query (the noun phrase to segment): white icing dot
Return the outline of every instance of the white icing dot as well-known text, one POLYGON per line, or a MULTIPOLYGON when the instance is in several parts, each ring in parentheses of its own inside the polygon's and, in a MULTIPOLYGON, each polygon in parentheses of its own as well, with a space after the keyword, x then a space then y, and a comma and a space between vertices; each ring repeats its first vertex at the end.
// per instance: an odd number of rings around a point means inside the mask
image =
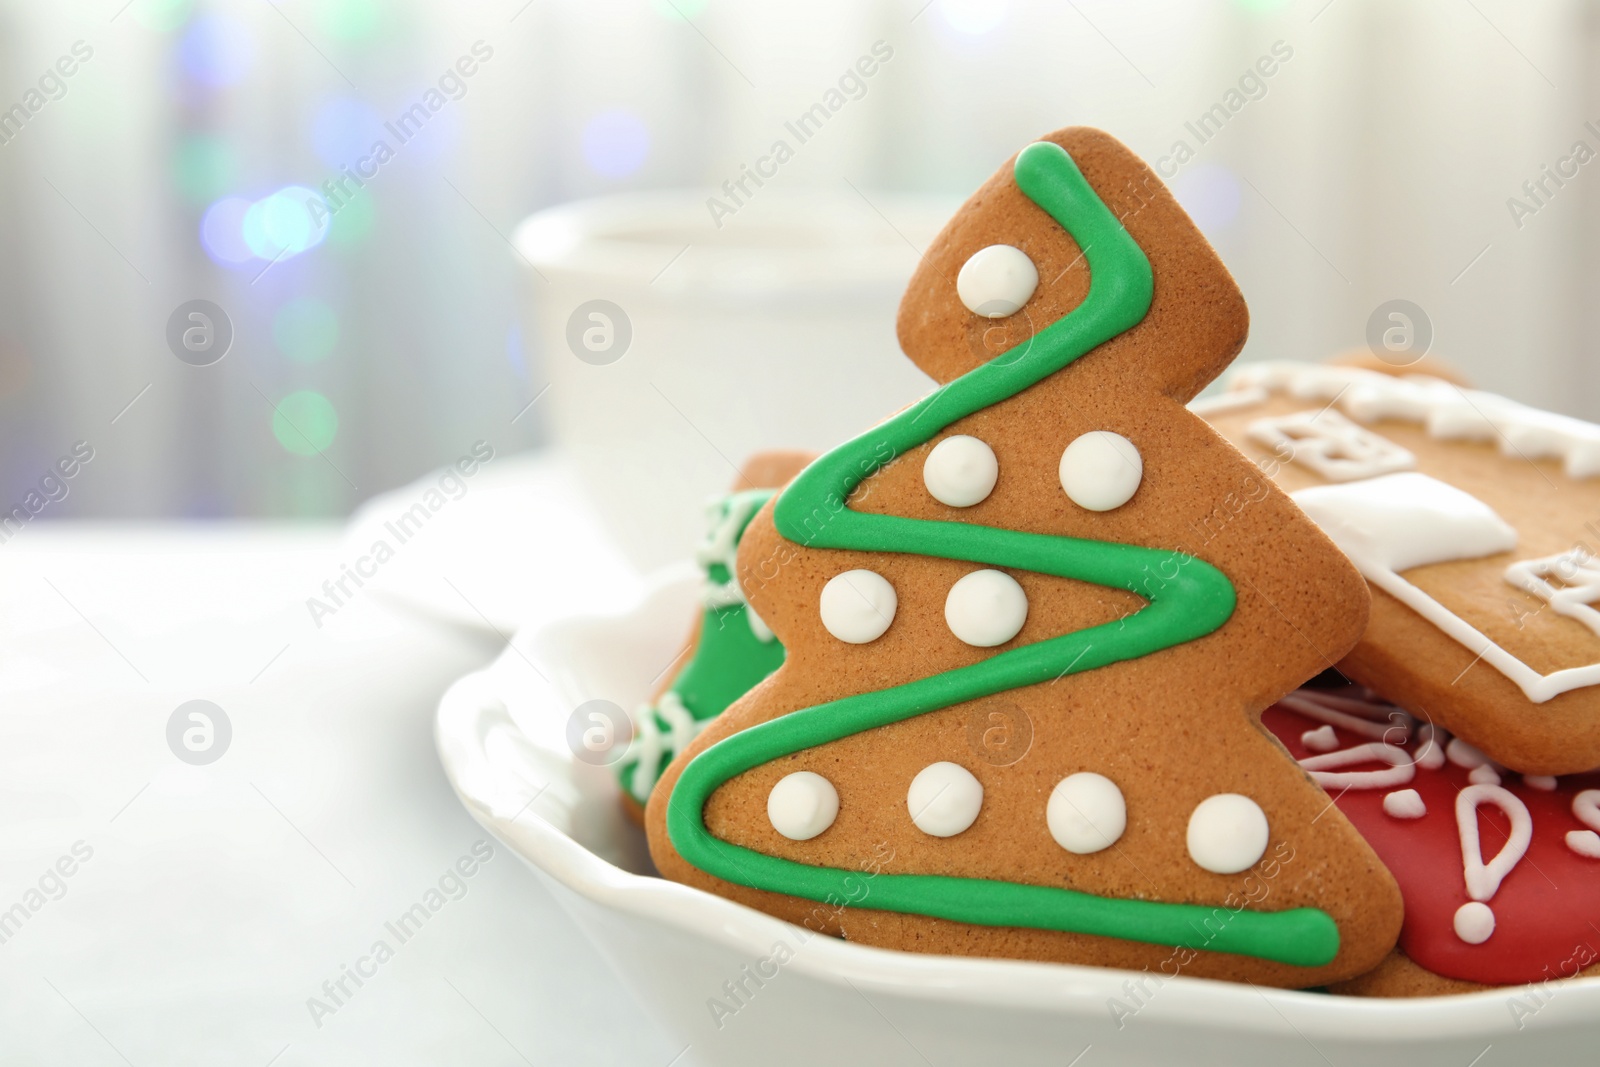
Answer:
POLYGON ((1308 749, 1315 752, 1330 752, 1337 748, 1339 743, 1334 728, 1330 725, 1324 725, 1315 729, 1305 731, 1301 736, 1301 742, 1308 749))
POLYGON ((1477 784, 1500 785, 1502 780, 1500 775, 1491 764, 1487 762, 1471 769, 1468 776, 1470 782, 1477 784))
POLYGON ((1136 446, 1124 436, 1110 431, 1091 431, 1074 439, 1063 452, 1059 466, 1060 483, 1071 500, 1089 510, 1099 512, 1112 510, 1123 505, 1134 495, 1142 480, 1142 458, 1136 446))
POLYGON ((1493 933, 1496 923, 1495 915, 1488 905, 1477 901, 1471 901, 1461 906, 1455 913, 1453 923, 1455 934, 1464 942, 1475 945, 1485 943, 1493 933))
POLYGON ((967 259, 960 270, 956 282, 958 295, 964 305, 975 314, 989 318, 1001 318, 1013 314, 1023 306, 1034 293, 1038 282, 1038 270, 1029 256, 1011 245, 997 244, 980 250, 967 259))
POLYGON ((968 829, 978 816, 982 804, 983 788, 977 778, 960 765, 949 762, 937 762, 925 768, 914 777, 908 790, 907 806, 913 822, 922 832, 941 838, 954 836, 968 829))
POLYGON ((998 462, 993 450, 983 440, 967 435, 956 435, 944 439, 929 452, 923 467, 924 482, 931 495, 944 504, 954 507, 970 507, 987 498, 995 486, 998 474, 998 462))
POLYGON ((1557 788, 1558 783, 1556 777, 1543 775, 1525 775, 1523 779, 1525 786, 1538 791, 1551 792, 1557 788))
POLYGON ((1229 793, 1213 795, 1196 806, 1189 820, 1187 831, 1187 846, 1192 859, 1203 869, 1220 874, 1238 873, 1254 865, 1264 853, 1269 840, 1269 830, 1266 816, 1258 804, 1247 796, 1229 793))
POLYGON ((1478 749, 1459 738, 1452 738, 1447 745, 1445 750, 1448 761, 1452 764, 1470 770, 1483 765, 1488 761, 1487 756, 1478 749))
POLYGON ((1600 859, 1600 835, 1591 829, 1580 831, 1569 831, 1565 836, 1565 842, 1568 848, 1576 854, 1590 858, 1600 859))
POLYGON ((966 574, 950 587, 945 606, 945 619, 952 632, 965 643, 978 647, 992 647, 1005 643, 1017 635, 1026 620, 1028 609, 1027 595, 1018 582, 1002 571, 986 569, 966 574))
POLYGON ((767 808, 769 820, 776 831, 792 840, 803 841, 816 837, 832 825, 839 811, 839 798, 834 785, 821 775, 808 771, 800 771, 789 774, 776 783, 769 794, 767 808))
POLYGON ((1414 789, 1405 789, 1386 794, 1382 803, 1384 811, 1392 817, 1399 819, 1416 819, 1425 816, 1427 812, 1426 805, 1419 793, 1414 789))
POLYGON ((1114 844, 1125 831, 1127 819, 1125 800, 1118 786, 1108 778, 1094 772, 1080 772, 1068 776, 1056 785, 1047 803, 1047 823, 1051 836, 1063 849, 1075 854, 1089 854, 1100 851, 1114 844))
POLYGON ((893 619, 897 608, 897 597, 893 586, 879 574, 869 570, 858 569, 844 572, 829 580, 822 591, 820 599, 820 615, 825 628, 835 637, 848 643, 861 644, 875 640, 887 630, 893 619))

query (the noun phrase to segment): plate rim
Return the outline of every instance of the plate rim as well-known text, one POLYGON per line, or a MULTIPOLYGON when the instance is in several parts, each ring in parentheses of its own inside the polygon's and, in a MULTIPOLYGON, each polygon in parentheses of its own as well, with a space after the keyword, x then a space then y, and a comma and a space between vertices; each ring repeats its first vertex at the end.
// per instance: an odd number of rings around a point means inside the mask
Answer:
MULTIPOLYGON (((591 903, 757 958, 769 952, 776 938, 804 937, 810 951, 796 954, 784 969, 842 989, 854 984, 885 994, 985 1009, 1023 1010, 1069 1019, 1109 1021, 1107 1000, 1127 996, 1121 983, 1136 972, 1064 963, 910 953, 848 942, 812 932, 733 901, 681 883, 627 871, 591 851, 533 810, 504 819, 469 788, 453 753, 461 722, 476 722, 483 714, 470 697, 504 684, 507 661, 535 660, 576 631, 623 624, 645 609, 667 584, 684 581, 684 570, 677 565, 652 574, 634 605, 616 612, 574 614, 518 635, 492 664, 463 676, 443 694, 435 718, 435 744, 453 791, 476 820, 529 865, 591 903)), ((1275 1038, 1321 1038, 1344 1045, 1505 1038, 1531 1028, 1572 1029, 1600 1017, 1600 976, 1568 979, 1545 988, 1560 991, 1564 1009, 1545 1019, 1542 1011, 1519 1026, 1508 1010, 1483 1010, 1538 985, 1500 987, 1471 993, 1409 998, 1370 998, 1252 986, 1181 974, 1167 979, 1136 1013, 1152 1022, 1275 1038), (1266 1014, 1257 1010, 1263 999, 1275 1010, 1266 1014)))

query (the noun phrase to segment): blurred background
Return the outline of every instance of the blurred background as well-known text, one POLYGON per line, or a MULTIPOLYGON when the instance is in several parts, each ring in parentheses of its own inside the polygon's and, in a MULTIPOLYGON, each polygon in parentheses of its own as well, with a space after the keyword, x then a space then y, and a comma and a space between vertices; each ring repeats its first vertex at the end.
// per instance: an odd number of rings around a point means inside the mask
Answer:
MULTIPOLYGON (((1600 84, 1600 5, 1588 1, 1176 0, 1135 4, 1084 0, 819 0, 799 6, 748 0, 508 0, 450 3, 410 0, 0 0, 0 511, 23 499, 56 461, 87 441, 95 459, 39 517, 335 517, 490 440, 502 456, 548 443, 567 411, 591 424, 600 416, 548 386, 580 366, 560 340, 571 308, 517 228, 529 215, 575 199, 682 189, 697 205, 786 138, 797 150, 759 190, 762 203, 859 203, 844 253, 884 259, 877 273, 903 279, 936 220, 1031 137, 1069 123, 1103 126, 1160 168, 1239 279, 1254 316, 1246 358, 1320 358, 1363 344, 1374 309, 1399 298, 1422 308, 1439 353, 1483 386, 1579 416, 1600 417, 1600 370, 1593 352, 1600 270, 1600 84), (173 357, 168 319, 193 299, 223 308, 233 336, 225 359, 201 368, 173 357), (803 144, 785 131, 869 54, 881 62, 803 144)), ((726 462, 762 439, 763 401, 737 380, 691 390, 695 347, 639 309, 627 362, 643 369, 686 445, 715 452, 700 482, 727 481, 726 462)), ((852 337, 893 365, 893 285, 879 285, 852 337)), ((642 273, 694 286, 699 237, 665 239, 642 273)), ((909 368, 859 403, 881 413, 923 387, 909 368)), ((758 217, 694 210, 708 247, 758 217)), ((824 363, 801 391, 849 390, 824 363)), ((761 348, 760 330, 742 326, 719 343, 761 348)))

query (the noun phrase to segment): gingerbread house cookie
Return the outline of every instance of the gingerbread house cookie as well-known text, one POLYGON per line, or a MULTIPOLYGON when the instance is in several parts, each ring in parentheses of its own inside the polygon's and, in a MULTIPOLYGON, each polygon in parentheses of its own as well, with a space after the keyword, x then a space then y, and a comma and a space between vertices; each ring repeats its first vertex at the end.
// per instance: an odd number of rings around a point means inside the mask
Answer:
POLYGON ((1600 427, 1432 377, 1385 374, 1358 367, 1279 362, 1238 367, 1230 391, 1198 405, 1212 424, 1272 476, 1344 549, 1373 587, 1371 626, 1339 669, 1514 769, 1540 775, 1565 775, 1600 766, 1600 427))

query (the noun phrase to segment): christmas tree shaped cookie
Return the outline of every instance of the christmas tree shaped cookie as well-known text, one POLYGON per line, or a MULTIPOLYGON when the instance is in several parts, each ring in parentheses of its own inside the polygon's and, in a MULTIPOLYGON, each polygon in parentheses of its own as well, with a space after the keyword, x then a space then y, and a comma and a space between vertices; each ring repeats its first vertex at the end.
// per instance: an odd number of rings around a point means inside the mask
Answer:
POLYGON ((1328 799, 1260 724, 1260 711, 1341 656, 1361 635, 1369 601, 1360 576, 1317 528, 1250 463, 1183 406, 1237 354, 1248 328, 1244 303, 1224 266, 1151 171, 1110 136, 1071 128, 1025 148, 970 199, 928 251, 900 307, 900 345, 941 386, 927 397, 809 465, 748 527, 737 560, 746 595, 788 651, 784 665, 712 723, 668 769, 646 809, 651 851, 663 874, 851 941, 922 951, 1089 963, 1293 986, 1315 985, 1370 970, 1395 944, 1402 904, 1393 879, 1328 799))

